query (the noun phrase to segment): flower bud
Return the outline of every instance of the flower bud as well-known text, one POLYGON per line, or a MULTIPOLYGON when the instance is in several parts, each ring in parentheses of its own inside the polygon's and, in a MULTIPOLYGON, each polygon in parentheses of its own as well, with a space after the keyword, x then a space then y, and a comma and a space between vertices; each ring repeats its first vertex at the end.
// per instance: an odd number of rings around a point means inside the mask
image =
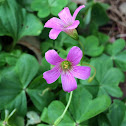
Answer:
POLYGON ((76 29, 70 29, 72 30, 68 30, 66 33, 72 38, 78 41, 79 39, 79 37, 76 29))
POLYGON ((94 77, 93 75, 92 78, 91 76, 88 80, 88 83, 91 83, 93 81, 94 77))

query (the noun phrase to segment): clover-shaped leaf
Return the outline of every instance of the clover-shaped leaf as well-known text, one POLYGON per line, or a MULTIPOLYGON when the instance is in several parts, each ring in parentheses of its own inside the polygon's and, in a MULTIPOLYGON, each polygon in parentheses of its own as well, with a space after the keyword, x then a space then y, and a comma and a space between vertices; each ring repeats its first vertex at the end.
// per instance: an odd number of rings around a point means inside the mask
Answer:
MULTIPOLYGON (((109 59, 109 57, 105 55, 102 55, 102 56, 98 58, 92 59, 91 64, 92 65, 96 68, 96 78, 95 78, 97 81, 97 86, 99 86, 98 96, 99 95, 104 94, 108 94, 115 97, 120 97, 122 96, 122 92, 118 85, 119 85, 119 83, 124 81, 124 77, 125 78, 123 73, 120 69, 116 68, 113 68, 113 64, 111 59, 109 59)), ((92 84, 93 86, 93 83, 92 84)))
POLYGON ((12 110, 16 108, 18 113, 24 116, 27 110, 27 104, 25 91, 27 86, 31 81, 33 79, 37 72, 38 71, 39 65, 36 59, 32 56, 27 54, 23 54, 19 59, 17 62, 15 67, 11 67, 3 71, 0 83, 0 101, 3 101, 1 102, 0 103, 0 109, 3 108, 12 110))
POLYGON ((34 15, 30 13, 26 12, 26 10, 22 8, 17 4, 15 0, 9 1, 11 0, 6 0, 0 7, 0 36, 7 35, 7 36, 11 36, 13 39, 13 45, 15 45, 15 44, 18 40, 24 36, 29 35, 33 35, 35 36, 40 34, 43 27, 43 26, 40 20, 34 15))
MULTIPOLYGON (((43 83, 46 83, 44 79, 43 79, 41 75, 36 78, 33 81, 33 79, 36 75, 38 71, 39 67, 38 61, 32 56, 27 54, 23 54, 17 61, 16 66, 5 69, 2 73, 2 75, 0 79, 0 100, 4 102, 0 102, 0 109, 6 108, 12 110, 15 108, 16 108, 18 113, 22 115, 25 115, 27 110, 27 106, 26 93, 27 91, 27 93, 31 99, 31 100, 35 106, 39 111, 42 111, 44 107, 48 105, 53 99, 54 97, 54 95, 51 91, 50 93, 50 88, 47 87, 49 86, 43 83)), ((50 86, 53 88, 54 85, 50 86)))
POLYGON ((109 97, 105 95, 102 95, 94 99, 93 100, 93 96, 83 87, 82 86, 78 87, 73 93, 73 97, 70 105, 70 111, 77 123, 81 125, 82 122, 87 120, 95 116, 104 111, 108 108, 111 103, 111 101, 109 97))
POLYGON ((97 37, 93 36, 90 36, 86 38, 84 38, 80 36, 80 40, 84 45, 84 51, 85 55, 92 56, 97 56, 101 54, 102 54, 103 50, 104 52, 104 48, 101 44, 99 47, 99 42, 97 37))
MULTIPOLYGON (((83 122, 93 117, 106 110, 109 106, 111 102, 109 96, 105 96, 103 95, 98 97, 94 99, 93 100, 93 96, 82 86, 79 86, 73 93, 73 95, 71 103, 69 107, 70 112, 68 110, 63 119, 59 124, 59 126, 63 126, 65 125, 70 126, 81 125, 83 126, 83 122), (71 114, 72 116, 72 117, 70 116, 71 114), (73 116, 73 120, 72 118, 73 116)), ((41 119, 42 121, 51 125, 53 125, 55 121, 62 113, 65 108, 65 106, 59 101, 53 101, 49 106, 48 108, 45 108, 42 114, 41 119)), ((68 94, 67 97, 68 99, 68 94)), ((42 126, 44 125, 39 125, 42 126)))
MULTIPOLYGON (((43 109, 47 111, 43 111, 42 116, 42 118, 41 118, 43 122, 45 122, 51 125, 53 125, 56 120, 60 115, 61 117, 61 115, 63 112, 65 108, 65 107, 62 102, 58 101, 53 101, 48 107, 48 109, 43 109)), ((66 112, 66 113, 63 119, 58 125, 59 126, 75 126, 75 123, 69 113, 70 112, 66 112)), ((44 124, 40 124, 40 126, 44 126, 44 124)))
POLYGON ((114 61, 117 67, 119 67, 121 70, 126 71, 126 50, 124 50, 125 46, 125 41, 123 39, 119 39, 117 40, 113 43, 112 44, 108 44, 106 48, 106 52, 110 57, 110 59, 114 61))
POLYGON ((118 100, 114 100, 114 103, 110 106, 109 110, 109 114, 108 112, 107 117, 109 121, 111 126, 125 126, 126 124, 126 107, 124 103, 118 100))
MULTIPOLYGON (((119 89, 119 84, 120 82, 124 82, 125 78, 124 74, 123 73, 120 69, 116 68, 113 68, 113 63, 111 59, 106 55, 104 54, 99 57, 95 58, 93 58, 91 59, 91 63, 90 64, 95 67, 96 71, 96 73, 95 77, 91 83, 88 82, 88 80, 80 80, 80 83, 85 86, 86 89, 92 93, 94 97, 98 96, 99 95, 110 95, 114 97, 120 97, 122 96, 122 92, 120 88, 119 89)), ((92 68, 91 75, 93 75, 95 71, 94 72, 94 68, 93 70, 92 68)))
POLYGON ((69 0, 35 0, 33 1, 31 6, 33 10, 38 11, 38 16, 42 18, 49 16, 49 14, 51 14, 57 16, 58 14, 63 8, 64 7, 67 5, 68 1, 69 0))

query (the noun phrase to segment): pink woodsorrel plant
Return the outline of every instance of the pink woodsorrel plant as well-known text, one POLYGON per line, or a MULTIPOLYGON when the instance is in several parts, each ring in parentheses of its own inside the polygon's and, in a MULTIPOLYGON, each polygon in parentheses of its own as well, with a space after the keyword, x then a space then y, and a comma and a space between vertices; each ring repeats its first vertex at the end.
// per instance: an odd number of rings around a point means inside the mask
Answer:
POLYGON ((59 12, 58 16, 61 18, 59 19, 55 17, 52 18, 45 23, 44 27, 51 28, 52 28, 49 34, 49 36, 50 38, 55 40, 58 36, 61 31, 65 32, 66 33, 73 38, 77 40, 78 40, 78 36, 77 32, 75 28, 77 28, 80 22, 78 21, 80 20, 75 20, 78 13, 81 9, 85 7, 86 6, 82 5, 78 7, 75 11, 72 17, 70 11, 68 7, 66 7, 60 12, 59 12))
POLYGON ((50 50, 45 53, 45 57, 47 61, 48 62, 53 65, 55 65, 53 69, 50 70, 43 73, 43 78, 48 82, 46 83, 50 84, 56 81, 60 76, 61 75, 62 86, 64 91, 69 92, 70 92, 76 89, 77 87, 77 83, 74 77, 85 80, 86 79, 90 76, 90 74, 91 68, 87 66, 77 66, 77 63, 78 65, 81 59, 83 54, 80 48, 75 46, 71 48, 68 54, 66 59, 62 59, 55 50, 50 50))

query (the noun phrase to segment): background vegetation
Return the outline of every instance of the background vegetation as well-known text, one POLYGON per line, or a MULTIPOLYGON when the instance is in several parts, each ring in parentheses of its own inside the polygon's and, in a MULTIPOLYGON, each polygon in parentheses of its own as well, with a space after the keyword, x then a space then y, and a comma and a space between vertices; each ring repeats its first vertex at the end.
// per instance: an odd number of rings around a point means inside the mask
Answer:
MULTIPOLYGON (((50 39, 48 35, 50 30, 43 27, 46 21, 52 17, 57 16, 62 9, 67 6, 70 8, 72 14, 80 4, 86 4, 85 8, 81 10, 77 17, 80 22, 80 24, 77 30, 85 49, 85 54, 83 64, 88 63, 95 67, 97 72, 95 77, 91 83, 88 83, 88 80, 77 80, 78 88, 73 92, 73 96, 71 104, 64 118, 60 123, 59 126, 126 126, 126 107, 125 102, 126 92, 125 83, 126 61, 125 38, 126 40, 126 12, 124 8, 126 3, 122 0, 117 0, 113 1, 109 0, 88 0, 90 1, 70 0, 0 0, 0 126, 53 126, 54 121, 61 115, 66 105, 69 94, 62 90, 61 80, 59 79, 49 86, 43 78, 43 73, 51 68, 50 64, 46 61, 44 56, 46 51, 53 49, 57 50, 62 59, 66 57, 69 51, 72 46, 77 46, 81 48, 77 41, 71 38, 66 34, 62 32, 55 41, 50 39)), ((92 68, 92 76, 94 72, 92 68)))

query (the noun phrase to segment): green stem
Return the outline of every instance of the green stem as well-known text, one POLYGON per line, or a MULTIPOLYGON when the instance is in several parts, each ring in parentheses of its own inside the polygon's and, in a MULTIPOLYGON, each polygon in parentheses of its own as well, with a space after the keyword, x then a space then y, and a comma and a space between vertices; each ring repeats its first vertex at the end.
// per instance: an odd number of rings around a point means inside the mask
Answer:
POLYGON ((53 126, 56 126, 60 123, 68 109, 71 102, 73 91, 71 91, 70 94, 68 102, 65 109, 60 117, 58 117, 56 121, 55 121, 53 126))

